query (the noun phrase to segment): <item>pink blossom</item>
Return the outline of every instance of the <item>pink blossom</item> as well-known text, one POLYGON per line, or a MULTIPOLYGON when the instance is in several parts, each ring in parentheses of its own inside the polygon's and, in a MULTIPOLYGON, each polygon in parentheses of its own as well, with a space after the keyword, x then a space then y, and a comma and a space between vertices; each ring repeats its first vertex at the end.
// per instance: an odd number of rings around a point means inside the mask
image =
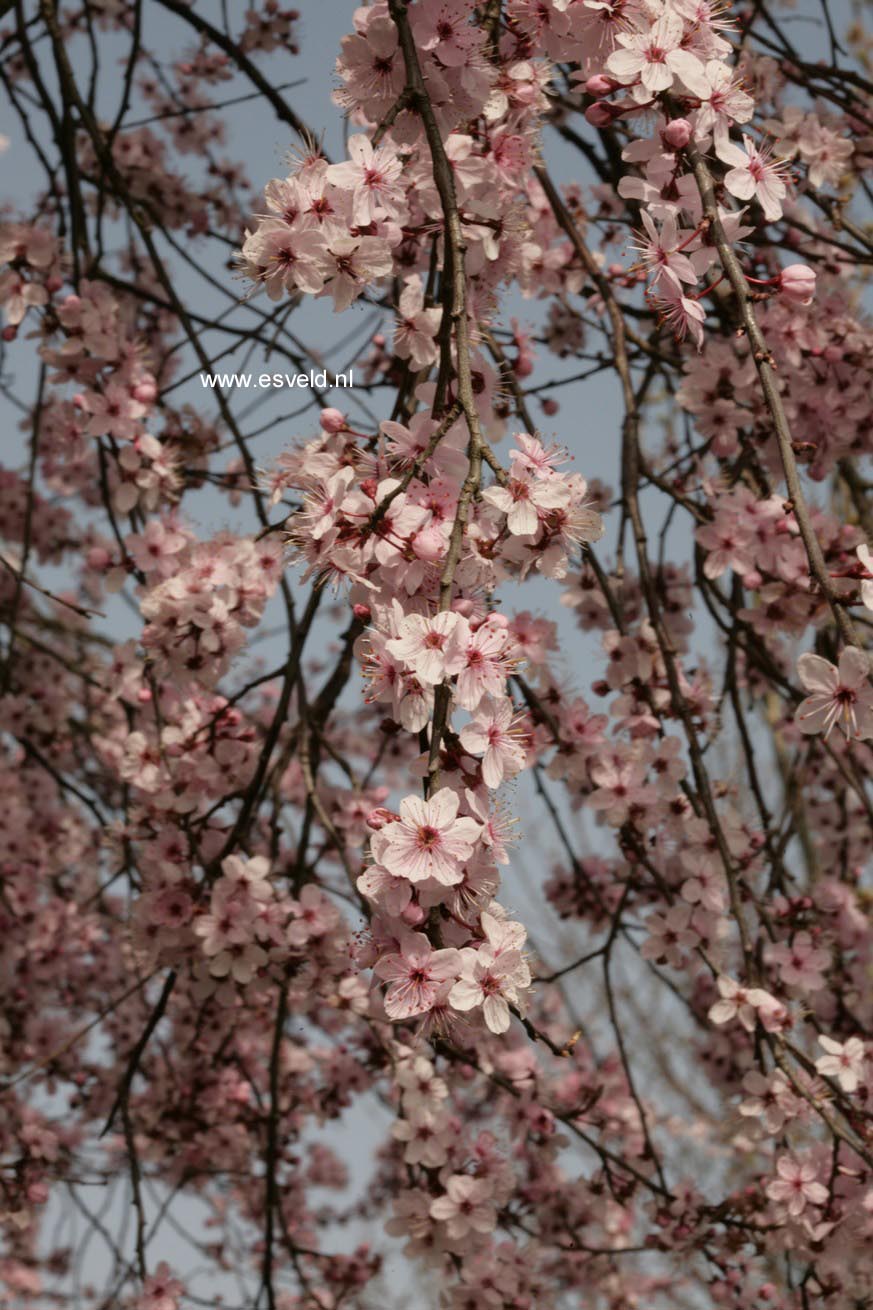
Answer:
POLYGON ((448 991, 447 984, 455 978, 460 968, 460 953, 453 949, 441 949, 434 951, 425 935, 408 932, 401 936, 398 952, 381 958, 374 967, 378 976, 391 983, 385 998, 386 1013, 393 1020, 405 1020, 432 1009, 442 988, 448 991))
POLYGON ((689 91, 697 95, 706 96, 708 89, 701 60, 681 45, 685 34, 683 22, 676 12, 667 11, 645 31, 631 33, 619 31, 616 40, 621 48, 613 52, 606 61, 606 69, 625 84, 640 79, 645 90, 652 95, 670 89, 676 79, 680 80, 689 91))
POLYGON ((823 1034, 819 1034, 818 1041, 826 1053, 816 1060, 816 1071, 824 1077, 835 1078, 844 1092, 851 1094, 856 1092, 864 1077, 866 1064, 866 1047, 862 1039, 855 1037, 849 1038, 845 1043, 841 1043, 823 1034))
POLYGON ((523 990, 530 985, 530 971, 517 948, 498 952, 489 944, 478 949, 466 948, 461 951, 461 974, 449 993, 449 1002, 455 1010, 466 1011, 482 1007, 484 1020, 491 1032, 498 1034, 505 1032, 510 1026, 510 1006, 519 1004, 519 990, 523 990))
POLYGON ((432 1202, 430 1209, 431 1217, 446 1224, 447 1235, 453 1239, 463 1238, 470 1232, 486 1234, 496 1226, 496 1212, 492 1200, 492 1189, 487 1181, 462 1174, 454 1174, 447 1179, 445 1193, 432 1202))
POLYGON ((743 134, 743 150, 726 140, 720 146, 720 156, 725 162, 733 165, 725 175, 724 184, 727 190, 739 200, 748 200, 755 196, 761 205, 766 219, 771 222, 776 221, 782 217, 782 202, 788 193, 784 177, 786 166, 782 161, 774 161, 769 149, 757 147, 750 136, 743 134))
POLYGON ((796 934, 790 943, 769 943, 765 948, 765 958, 767 962, 777 965, 782 982, 788 986, 795 986, 807 991, 818 991, 824 986, 823 972, 831 963, 830 951, 815 946, 808 932, 803 931, 796 934))
POLYGON ((358 134, 348 140, 347 147, 350 158, 347 162, 330 165, 326 172, 327 180, 334 185, 353 192, 352 220, 358 226, 367 226, 378 217, 387 216, 396 219, 405 209, 404 192, 399 180, 403 167, 394 146, 383 145, 375 149, 367 136, 358 134))
POLYGON ((461 745, 470 753, 482 756, 482 777, 487 787, 494 789, 500 786, 504 779, 515 776, 524 767, 526 755, 525 749, 519 738, 518 728, 514 726, 515 714, 512 702, 507 696, 495 701, 489 698, 479 706, 471 722, 462 729, 460 736, 461 745))
POLYGON ((335 311, 345 310, 365 289, 369 284, 389 274, 393 265, 387 244, 380 237, 342 235, 338 234, 326 236, 324 245, 317 257, 317 267, 326 285, 322 294, 329 293, 333 299, 335 311))
POLYGON ((161 1262, 153 1273, 145 1279, 140 1296, 136 1304, 136 1310, 178 1310, 184 1290, 183 1284, 171 1275, 170 1269, 166 1262, 161 1262))
POLYGON ((463 864, 470 858, 480 831, 479 825, 472 818, 458 817, 459 797, 446 787, 426 801, 411 795, 400 803, 400 820, 389 825, 378 835, 379 861, 392 873, 415 883, 431 877, 443 885, 454 885, 463 879, 463 864))
POLYGON ((397 637, 388 641, 387 650, 398 659, 404 661, 421 681, 434 685, 441 682, 461 664, 463 631, 458 632, 459 616, 451 611, 438 613, 431 617, 412 614, 401 619, 397 637))
POLYGON ((846 737, 855 739, 873 737, 873 687, 870 683, 870 663, 866 653, 848 646, 840 654, 838 668, 821 656, 807 653, 800 656, 797 663, 798 676, 804 688, 809 694, 797 708, 794 718, 803 733, 823 733, 826 739, 837 722, 846 737))
POLYGON ((785 1124, 797 1115, 803 1103, 793 1092, 784 1074, 778 1069, 766 1076, 755 1070, 751 1070, 743 1077, 743 1089, 747 1094, 738 1106, 741 1116, 758 1118, 767 1134, 779 1133, 785 1124))
POLYGON ((567 505, 570 497, 570 488, 563 482, 552 479, 532 479, 527 478, 512 478, 506 486, 491 486, 485 492, 482 498, 507 516, 507 527, 512 535, 527 535, 536 532, 541 513, 567 505))
POLYGON ((439 328, 442 313, 439 307, 425 308, 424 291, 420 276, 415 275, 406 279, 398 304, 399 318, 394 341, 395 353, 401 358, 410 358, 415 369, 425 368, 437 360, 436 334, 439 328))
POLYGON ((777 1177, 767 1185, 766 1191, 769 1198, 785 1206, 788 1214, 794 1218, 801 1215, 808 1204, 822 1206, 828 1199, 828 1189, 817 1180, 817 1170, 811 1162, 802 1163, 793 1156, 784 1155, 779 1158, 776 1167, 777 1177))
POLYGON ((688 952, 700 944, 700 937, 691 924, 693 910, 688 905, 678 904, 670 907, 666 914, 652 913, 645 924, 649 934, 641 948, 641 958, 667 964, 674 969, 682 968, 686 960, 688 952))
POLYGON ((756 1012, 779 1010, 779 1003, 766 991, 760 988, 748 988, 741 985, 729 976, 722 975, 716 980, 721 999, 714 1003, 708 1014, 710 1021, 718 1025, 737 1019, 748 1032, 753 1032, 755 1027, 756 1012))

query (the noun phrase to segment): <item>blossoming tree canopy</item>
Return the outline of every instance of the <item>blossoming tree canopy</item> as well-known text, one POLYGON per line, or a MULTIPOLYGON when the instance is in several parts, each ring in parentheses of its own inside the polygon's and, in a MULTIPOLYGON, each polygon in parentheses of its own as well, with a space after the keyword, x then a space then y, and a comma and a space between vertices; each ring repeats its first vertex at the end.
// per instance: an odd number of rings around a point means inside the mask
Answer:
POLYGON ((873 1305, 873 681, 872 329, 867 300, 873 249, 873 44, 852 4, 678 0, 379 0, 360 6, 209 5, 205 0, 1 0, 0 70, 8 183, 0 230, 0 380, 6 419, 0 486, 0 1306, 105 1310, 371 1310, 375 1307, 518 1310, 844 1310, 873 1305), (356 387, 284 398, 250 390, 263 366, 331 378, 353 364, 356 387), (312 128, 307 44, 329 41, 334 120, 321 139, 312 128), (290 151, 280 177, 246 176, 252 122, 290 151))

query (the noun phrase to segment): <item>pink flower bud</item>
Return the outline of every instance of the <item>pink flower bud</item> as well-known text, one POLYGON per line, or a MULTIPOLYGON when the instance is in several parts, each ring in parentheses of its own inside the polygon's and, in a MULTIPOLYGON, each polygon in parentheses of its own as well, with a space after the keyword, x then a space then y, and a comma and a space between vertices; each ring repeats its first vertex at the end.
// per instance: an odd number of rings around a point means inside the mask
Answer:
POLYGON ((62 288, 64 280, 56 275, 52 275, 45 279, 45 285, 46 289, 50 294, 54 294, 62 288))
POLYGON ((396 815, 384 807, 376 807, 367 816, 366 823, 369 828, 374 831, 378 831, 387 824, 396 820, 396 815))
POLYGON ((584 117, 591 125, 600 128, 608 127, 616 116, 613 108, 608 102, 600 100, 594 103, 586 109, 584 117))
POLYGON ((140 381, 132 390, 132 397, 137 401, 143 404, 150 405, 154 404, 157 397, 157 388, 153 379, 140 381))
POLYGON ((366 622, 371 618, 371 609, 366 605, 359 602, 353 606, 354 617, 361 621, 366 622))
POLYGON ((86 558, 87 565, 90 569, 97 570, 104 570, 110 566, 112 558, 109 552, 105 547, 99 546, 94 546, 87 551, 86 558))
POLYGON ((688 119, 680 118, 670 122, 663 130, 662 137, 665 142, 675 149, 684 148, 690 141, 692 134, 692 128, 688 119))
POLYGON ((2 328, 2 338, 4 342, 11 342, 15 340, 18 334, 16 327, 10 325, 2 328))
POLYGON ((599 73, 588 78, 585 84, 585 89, 588 94, 599 97, 608 94, 614 90, 618 84, 606 75, 599 73))
POLYGON ((559 405, 557 401, 550 397, 546 397, 541 402, 542 411, 548 416, 553 416, 559 411, 559 405))
POLYGON ((779 280, 779 290, 791 301, 800 305, 807 305, 811 303, 815 293, 816 279, 816 273, 806 264, 796 263, 788 266, 782 270, 779 280))
POLYGON ((319 420, 323 430, 332 434, 337 434, 346 430, 348 426, 345 416, 338 410, 334 408, 326 408, 321 412, 319 420))
POLYGON ((415 902, 410 902, 402 912, 401 917, 406 923, 412 926, 418 926, 423 922, 426 916, 424 909, 415 902))

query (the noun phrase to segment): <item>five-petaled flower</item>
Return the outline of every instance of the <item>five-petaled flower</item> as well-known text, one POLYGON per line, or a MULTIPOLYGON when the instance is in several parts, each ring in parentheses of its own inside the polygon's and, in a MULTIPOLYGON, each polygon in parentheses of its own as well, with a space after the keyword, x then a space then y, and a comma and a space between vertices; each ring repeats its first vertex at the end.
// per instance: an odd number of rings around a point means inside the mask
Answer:
POLYGON ((797 708, 794 719, 803 733, 810 734, 823 733, 826 739, 837 723, 848 739, 873 738, 873 687, 870 682, 871 669, 869 655, 853 647, 847 647, 840 653, 838 666, 815 654, 807 653, 800 656, 797 663, 798 676, 808 695, 797 708))
POLYGON ((470 859, 481 830, 479 824, 471 817, 458 817, 459 798, 452 790, 443 788, 427 801, 412 795, 401 801, 398 821, 388 825, 373 837, 373 849, 377 859, 389 872, 415 883, 431 878, 444 885, 455 885, 463 880, 465 863, 470 859))
POLYGON ((795 1218, 801 1215, 808 1205, 822 1206, 828 1199, 828 1189, 817 1180, 818 1171, 812 1163, 800 1161, 790 1155, 782 1155, 776 1165, 777 1178, 768 1184, 766 1190, 768 1197, 786 1208, 788 1215, 795 1218))
POLYGON ((460 969, 460 953, 455 948, 434 950, 426 936, 421 933, 406 932, 401 936, 398 952, 381 957, 374 968, 378 976, 391 983, 385 998, 385 1009, 390 1019, 404 1020, 426 1012, 433 1008, 441 992, 449 990, 447 984, 455 979, 460 969))

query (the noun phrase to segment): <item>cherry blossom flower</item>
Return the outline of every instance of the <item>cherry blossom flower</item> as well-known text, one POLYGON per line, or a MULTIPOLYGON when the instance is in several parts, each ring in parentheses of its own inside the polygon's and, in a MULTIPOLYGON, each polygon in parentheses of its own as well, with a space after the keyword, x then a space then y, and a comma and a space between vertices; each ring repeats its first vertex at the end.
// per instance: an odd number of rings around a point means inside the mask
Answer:
POLYGON ((665 279, 673 282, 677 288, 683 282, 695 285, 698 280, 698 273, 691 258, 683 252, 683 246, 687 246, 694 233, 680 232, 675 218, 669 215, 665 218, 660 235, 648 211, 642 210, 641 217, 645 233, 637 238, 636 245, 641 254, 641 264, 652 276, 654 285, 665 279))
POLYGON ((391 1020, 404 1020, 426 1012, 433 1008, 442 986, 447 993, 449 982, 454 980, 460 970, 460 955, 456 949, 442 949, 434 951, 425 935, 411 932, 401 936, 398 953, 381 957, 374 968, 378 976, 391 983, 385 997, 385 1010, 391 1020))
POLYGON ((424 290, 420 276, 416 274, 406 279, 398 304, 399 318, 394 340, 395 353, 401 358, 409 358, 416 369, 423 369, 435 362, 438 354, 435 338, 439 328, 442 312, 438 307, 425 308, 424 290))
POLYGON ((510 1005, 518 1005, 519 991, 530 985, 530 972, 518 950, 496 951, 487 944, 478 949, 466 948, 461 951, 461 976, 449 992, 449 1002, 455 1010, 466 1011, 482 1007, 484 1020, 490 1031, 496 1034, 504 1033, 510 1026, 510 1005))
POLYGON ((509 532, 516 536, 535 533, 539 523, 539 512, 562 508, 570 499, 570 489, 564 482, 554 479, 512 478, 506 486, 490 486, 483 494, 483 499, 506 515, 509 532))
POLYGON ((457 676, 455 698, 458 705, 466 710, 475 711, 485 695, 498 699, 505 694, 506 679, 514 664, 512 653, 514 643, 507 626, 489 619, 469 635, 469 625, 458 630, 457 639, 460 652, 454 666, 457 676))
POLYGON ((743 1087, 746 1097, 738 1106, 741 1116, 759 1118, 766 1133, 773 1135, 779 1133, 785 1124, 797 1115, 802 1103, 793 1092, 784 1074, 778 1069, 765 1076, 757 1070, 751 1070, 743 1077, 743 1087))
POLYGON ((675 969, 681 968, 687 959, 687 952, 700 944, 700 937, 691 924, 693 911, 689 905, 676 904, 670 907, 666 914, 652 913, 645 922, 649 935, 643 943, 640 951, 642 958, 666 964, 675 969))
POLYGON ((798 675, 804 688, 809 694, 797 708, 794 718, 803 733, 822 733, 826 739, 837 723, 848 739, 873 738, 873 688, 870 684, 870 663, 867 654, 852 647, 847 647, 840 654, 838 667, 818 655, 806 653, 800 656, 797 663, 798 675))
POLYGON ((856 1037, 850 1038, 843 1044, 823 1034, 819 1034, 818 1041, 826 1053, 816 1060, 816 1071, 823 1076, 836 1079, 843 1091, 850 1094, 856 1092, 865 1075, 866 1059, 866 1048, 862 1039, 856 1037))
POLYGON ((441 682, 460 665, 462 654, 463 629, 459 630, 459 615, 448 611, 429 617, 416 614, 407 615, 399 622, 399 636, 388 641, 387 650, 398 659, 404 661, 421 681, 434 685, 441 682))
POLYGON ((725 175, 724 184, 730 194, 743 201, 756 197, 761 205, 768 222, 776 221, 782 217, 782 202, 788 193, 784 177, 787 168, 783 161, 774 161, 771 152, 766 148, 757 147, 751 137, 743 134, 743 149, 726 140, 721 143, 719 153, 724 162, 733 165, 725 175))
POLYGON ((753 1032, 755 1027, 756 1013, 781 1010, 778 1001, 762 988, 745 988, 729 976, 722 975, 716 980, 721 999, 714 1003, 710 1009, 708 1016, 711 1022, 720 1025, 737 1019, 748 1032, 753 1032))
POLYGON ((472 754, 482 756, 482 778, 488 788, 495 789, 508 777, 513 777, 524 768, 526 756, 525 748, 519 738, 518 729, 513 730, 515 715, 514 706, 508 696, 495 701, 490 698, 480 704, 471 722, 462 729, 460 736, 461 745, 472 754))
POLYGON ((680 891, 683 898, 691 904, 701 904, 705 909, 718 913, 724 910, 726 899, 723 872, 711 856, 703 852, 684 852, 681 857, 682 864, 689 876, 682 885, 680 891))
POLYGON ((393 146, 384 145, 375 149, 367 136, 359 134, 348 139, 347 148, 350 159, 344 163, 330 165, 326 171, 326 179, 334 185, 352 192, 352 222, 360 227, 366 227, 380 217, 398 218, 405 210, 404 191, 398 180, 402 171, 402 164, 393 146))
POLYGON ((407 1117, 399 1120, 393 1125, 392 1134, 395 1140, 405 1143, 404 1160, 409 1165, 421 1164, 428 1168, 439 1168, 445 1164, 453 1135, 453 1129, 448 1113, 444 1110, 422 1107, 410 1111, 407 1117))
POLYGON ((828 1189, 817 1180, 817 1170, 811 1162, 802 1163, 793 1156, 784 1155, 779 1158, 776 1167, 777 1177, 767 1185, 766 1191, 769 1198, 785 1206, 788 1214, 794 1218, 800 1216, 808 1205, 821 1206, 828 1200, 828 1189))
POLYGON ((670 279, 663 278, 650 294, 651 302, 664 322, 668 324, 677 340, 682 342, 689 334, 697 349, 702 349, 704 338, 703 324, 706 318, 705 310, 698 300, 684 295, 677 285, 670 279))
POLYGON ((342 235, 338 233, 328 237, 317 259, 317 267, 327 285, 322 293, 332 295, 335 312, 343 311, 362 293, 367 285, 391 273, 392 259, 386 243, 379 237, 342 235))
POLYGON ((431 0, 415 10, 414 30, 419 49, 433 53, 443 66, 450 68, 463 66, 468 62, 476 45, 481 42, 481 33, 470 25, 468 9, 461 0, 431 0))
POLYGON ((417 883, 429 877, 444 885, 453 885, 463 879, 463 865, 471 856, 480 831, 478 823, 471 818, 458 817, 459 797, 445 787, 427 801, 411 795, 401 802, 399 821, 391 824, 379 834, 378 859, 391 873, 417 883))
POLYGON ((492 1201, 492 1190, 487 1180, 463 1174, 453 1174, 447 1180, 445 1193, 433 1201, 430 1207, 431 1217, 445 1224, 448 1236, 453 1239, 463 1238, 470 1232, 488 1234, 496 1225, 496 1211, 492 1201))
POLYGON ((179 1310, 180 1299, 184 1293, 183 1283, 173 1277, 167 1263, 162 1261, 156 1268, 154 1273, 145 1278, 141 1293, 136 1304, 136 1310, 179 1310))
POLYGON ((669 10, 658 18, 648 30, 641 32, 617 32, 616 41, 621 48, 614 51, 606 61, 606 68, 613 76, 626 83, 640 79, 645 90, 652 95, 670 89, 677 78, 694 94, 705 98, 709 91, 702 62, 682 45, 685 35, 684 24, 677 13, 669 10))
POLYGON ((319 233, 309 230, 295 230, 282 220, 264 220, 255 232, 247 234, 241 250, 239 260, 242 273, 265 288, 270 299, 278 300, 285 294, 298 290, 312 294, 320 292, 324 282, 321 264, 325 249, 324 239, 319 233))
POLYGON ((818 991, 824 986, 823 972, 829 965, 831 961, 830 951, 815 946, 808 932, 803 931, 796 934, 790 943, 769 943, 765 948, 765 960, 778 966, 781 980, 788 986, 795 986, 807 991, 818 991))

